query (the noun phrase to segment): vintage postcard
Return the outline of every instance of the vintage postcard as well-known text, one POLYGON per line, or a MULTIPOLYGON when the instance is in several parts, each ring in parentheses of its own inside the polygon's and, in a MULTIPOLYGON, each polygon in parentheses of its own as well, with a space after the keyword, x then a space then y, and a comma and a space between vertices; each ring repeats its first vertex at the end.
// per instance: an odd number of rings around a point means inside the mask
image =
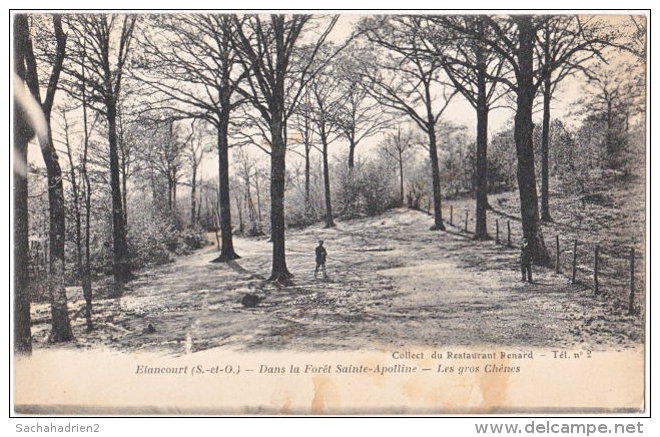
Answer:
POLYGON ((12 11, 12 28, 13 412, 17 415, 251 415, 648 414, 648 109, 647 40, 650 11, 537 13, 533 12, 309 12, 83 12, 12 11))

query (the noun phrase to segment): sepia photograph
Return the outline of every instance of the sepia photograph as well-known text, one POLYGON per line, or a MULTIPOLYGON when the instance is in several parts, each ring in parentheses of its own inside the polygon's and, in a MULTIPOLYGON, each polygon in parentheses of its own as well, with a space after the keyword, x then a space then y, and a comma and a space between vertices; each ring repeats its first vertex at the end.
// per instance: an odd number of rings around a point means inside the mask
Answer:
POLYGON ((401 11, 332 12, 318 11, 11 11, 11 258, 13 415, 250 415, 648 414, 649 178, 647 41, 650 11, 401 11))

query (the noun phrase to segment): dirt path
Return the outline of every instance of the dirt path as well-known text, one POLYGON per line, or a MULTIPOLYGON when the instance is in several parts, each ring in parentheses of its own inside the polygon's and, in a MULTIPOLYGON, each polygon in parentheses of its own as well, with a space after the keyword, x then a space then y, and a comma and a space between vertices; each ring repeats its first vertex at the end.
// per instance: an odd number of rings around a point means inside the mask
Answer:
MULTIPOLYGON (((474 242, 454 228, 446 232, 430 232, 431 218, 421 213, 402 209, 374 218, 341 222, 331 230, 318 226, 287 233, 287 261, 296 285, 281 289, 263 280, 269 275, 271 246, 266 240, 236 238, 235 247, 243 258, 228 264, 209 263, 217 254, 212 248, 178 259, 174 264, 143 270, 121 299, 99 301, 95 308, 96 331, 85 334, 82 315, 77 313, 83 302, 72 302, 77 347, 109 346, 129 350, 162 350, 167 353, 182 354, 215 347, 227 347, 235 350, 290 349, 299 351, 384 348, 403 346, 492 345, 609 348, 631 347, 643 341, 643 327, 639 317, 629 316, 604 299, 592 296, 592 291, 569 285, 567 279, 547 270, 535 271, 536 284, 520 283, 516 251, 488 242, 474 242), (314 248, 319 238, 327 241, 329 282, 313 279, 314 248), (266 296, 257 308, 245 309, 239 301, 247 291, 266 296), (155 332, 146 329, 151 323, 155 332)), ((36 342, 45 345, 47 334, 46 306, 36 305, 32 314, 42 322, 33 327, 36 342)))

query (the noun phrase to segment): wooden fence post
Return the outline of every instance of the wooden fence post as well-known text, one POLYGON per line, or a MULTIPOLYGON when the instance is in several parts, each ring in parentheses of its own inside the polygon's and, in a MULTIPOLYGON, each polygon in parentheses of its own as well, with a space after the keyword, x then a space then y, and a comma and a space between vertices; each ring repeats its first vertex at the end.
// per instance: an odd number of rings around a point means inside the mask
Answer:
POLYGON ((629 299, 628 314, 631 315, 634 313, 634 279, 635 257, 635 251, 634 247, 631 247, 630 254, 630 294, 629 299))
POLYGON ((453 225, 453 205, 450 205, 450 225, 454 226, 453 225))
POLYGON ((594 259, 594 287, 595 295, 600 295, 598 278, 599 258, 599 247, 597 244, 595 248, 594 259))
POLYGON ((560 272, 560 250, 559 237, 560 236, 556 235, 556 273, 559 274, 560 272))
POLYGON ((508 229, 507 243, 508 247, 511 247, 511 233, 510 220, 507 220, 507 231, 508 229))
POLYGON ((496 219, 496 244, 498 244, 500 243, 499 238, 499 221, 500 220, 496 219))
POLYGON ((577 243, 578 245, 577 239, 574 240, 573 255, 572 274, 572 284, 576 284, 576 265, 577 247, 577 243))
POLYGON ((464 229, 467 234, 468 231, 468 217, 469 213, 467 209, 465 212, 465 229, 464 229))

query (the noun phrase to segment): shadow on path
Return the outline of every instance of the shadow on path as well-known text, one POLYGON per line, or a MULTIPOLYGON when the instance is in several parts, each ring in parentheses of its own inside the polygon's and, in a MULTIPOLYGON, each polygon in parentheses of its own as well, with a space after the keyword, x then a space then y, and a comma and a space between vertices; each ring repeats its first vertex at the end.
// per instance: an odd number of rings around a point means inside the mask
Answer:
POLYGON ((225 263, 225 264, 235 271, 239 273, 247 275, 252 279, 259 279, 265 281, 266 281, 266 278, 261 275, 254 273, 249 271, 244 268, 234 260, 232 260, 225 263))

